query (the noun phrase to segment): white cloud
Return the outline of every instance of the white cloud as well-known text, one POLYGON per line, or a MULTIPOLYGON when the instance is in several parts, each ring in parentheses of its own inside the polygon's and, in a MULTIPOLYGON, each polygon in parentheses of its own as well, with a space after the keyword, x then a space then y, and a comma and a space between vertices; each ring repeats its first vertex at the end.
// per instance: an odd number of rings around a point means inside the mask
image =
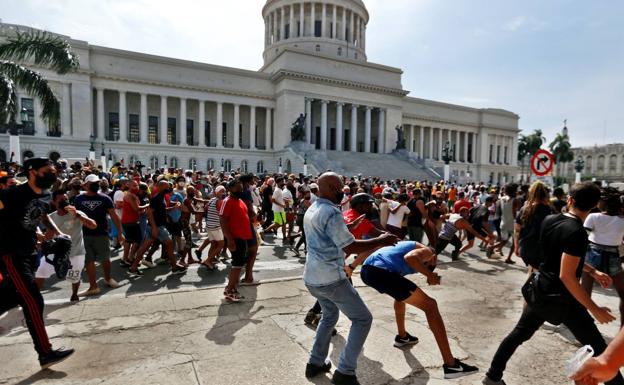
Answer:
POLYGON ((523 16, 517 16, 507 21, 503 26, 503 30, 511 32, 514 32, 521 28, 525 23, 527 19, 523 16))

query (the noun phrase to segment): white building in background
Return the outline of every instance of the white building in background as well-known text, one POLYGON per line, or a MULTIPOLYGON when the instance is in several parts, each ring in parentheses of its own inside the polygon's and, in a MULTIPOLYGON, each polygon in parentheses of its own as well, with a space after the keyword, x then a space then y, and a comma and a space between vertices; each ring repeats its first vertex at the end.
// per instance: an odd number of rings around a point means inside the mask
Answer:
MULTIPOLYGON (((128 164, 138 160, 151 167, 175 166, 183 168, 220 169, 222 159, 225 170, 240 168, 252 171, 276 171, 281 158, 284 170, 302 172, 304 154, 291 148, 290 127, 300 114, 307 113, 305 134, 306 148, 312 171, 320 171, 326 164, 315 164, 313 159, 363 159, 342 165, 345 172, 359 172, 384 176, 384 170, 374 170, 375 160, 390 157, 397 139, 397 126, 403 126, 410 156, 426 167, 440 170, 443 146, 448 141, 455 150, 451 170, 458 180, 470 172, 470 179, 499 182, 512 180, 517 173, 518 115, 501 109, 478 109, 411 97, 402 85, 402 70, 367 61, 366 36, 369 13, 361 0, 296 1, 292 0, 267 0, 262 12, 265 25, 264 65, 257 71, 237 69, 97 46, 65 36, 80 57, 80 70, 62 77, 42 69, 61 101, 62 116, 59 127, 49 127, 39 118, 40 104, 28 94, 19 95, 20 104, 30 112, 27 132, 21 138, 23 156, 59 156, 65 158, 84 158, 88 153, 90 136, 95 136, 97 159, 102 147, 116 160, 124 159, 128 164)), ((0 24, 0 38, 29 27, 0 24)), ((0 158, 8 158, 8 136, 0 133, 0 158)), ((408 162, 396 158, 397 165, 408 162)))
POLYGON ((578 159, 585 161, 582 176, 585 178, 594 178, 611 182, 624 182, 624 144, 619 143, 597 146, 573 148, 571 150, 574 154, 574 160, 568 163, 564 163, 563 167, 562 175, 569 180, 573 180, 575 173, 574 162, 578 159))

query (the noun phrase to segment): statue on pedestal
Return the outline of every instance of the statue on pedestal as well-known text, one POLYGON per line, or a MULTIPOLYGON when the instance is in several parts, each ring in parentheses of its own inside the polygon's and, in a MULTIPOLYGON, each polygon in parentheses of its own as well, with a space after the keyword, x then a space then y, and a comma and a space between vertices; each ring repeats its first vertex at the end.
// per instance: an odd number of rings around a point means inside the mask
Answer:
POLYGON ((406 149, 406 145, 405 134, 403 126, 398 126, 398 124, 395 128, 396 132, 397 130, 397 135, 396 150, 404 150, 406 149))
POLYGON ((300 114, 300 115, 292 125, 291 128, 291 141, 305 141, 305 128, 306 114, 300 114))

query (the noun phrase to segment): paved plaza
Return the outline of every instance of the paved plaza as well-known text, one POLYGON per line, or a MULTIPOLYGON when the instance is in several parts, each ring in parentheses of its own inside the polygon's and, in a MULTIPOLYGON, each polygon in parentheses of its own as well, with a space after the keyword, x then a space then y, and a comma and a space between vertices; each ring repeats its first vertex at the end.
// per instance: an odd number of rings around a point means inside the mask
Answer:
MULTIPOLYGON (((222 263, 219 273, 192 269, 183 277, 166 275, 166 266, 160 266, 130 284, 121 269, 113 272, 125 286, 71 306, 67 301, 69 289, 65 282, 56 283, 45 291, 48 332, 54 346, 76 347, 76 354, 52 370, 40 371, 27 329, 22 326, 22 313, 15 309, 1 319, 0 357, 13 357, 11 365, 0 366, 0 383, 13 384, 254 384, 330 384, 329 376, 321 376, 310 381, 304 377, 304 369, 315 333, 303 324, 303 317, 313 301, 300 279, 303 263, 290 249, 263 245, 257 264, 257 278, 266 281, 258 286, 240 288, 246 299, 240 303, 226 303, 221 300, 226 268, 222 263)), ((422 312, 408 308, 408 331, 421 341, 410 349, 397 349, 392 344, 396 332, 391 299, 363 285, 355 274, 355 284, 374 316, 373 326, 359 361, 358 374, 362 384, 479 384, 498 344, 518 319, 523 302, 519 289, 527 275, 524 267, 485 259, 482 253, 475 253, 455 262, 442 255, 439 271, 443 278, 440 286, 428 287, 422 276, 413 276, 414 281, 437 300, 448 330, 452 350, 458 357, 480 367, 481 373, 456 380, 444 380, 440 356, 422 312)), ((508 384, 564 384, 564 362, 578 348, 565 329, 545 326, 513 356, 505 376, 508 384)), ((342 316, 330 352, 330 357, 335 363, 347 337, 349 322, 342 316)), ((598 290, 595 294, 596 302, 617 309, 615 292, 598 290)), ((612 337, 618 331, 615 323, 599 327, 605 336, 612 337)))

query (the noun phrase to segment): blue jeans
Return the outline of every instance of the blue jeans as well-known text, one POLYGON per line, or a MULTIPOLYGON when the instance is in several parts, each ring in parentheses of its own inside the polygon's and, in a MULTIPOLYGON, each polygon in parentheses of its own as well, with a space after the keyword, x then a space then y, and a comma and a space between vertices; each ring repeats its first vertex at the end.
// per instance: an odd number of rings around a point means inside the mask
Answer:
POLYGON ((309 363, 318 366, 323 365, 328 355, 331 336, 339 317, 339 312, 342 311, 352 322, 345 348, 341 353, 337 368, 342 374, 355 375, 358 357, 362 349, 372 324, 372 315, 355 289, 348 280, 344 279, 328 285, 319 287, 307 286, 308 290, 318 301, 322 309, 322 317, 318 325, 309 363))

